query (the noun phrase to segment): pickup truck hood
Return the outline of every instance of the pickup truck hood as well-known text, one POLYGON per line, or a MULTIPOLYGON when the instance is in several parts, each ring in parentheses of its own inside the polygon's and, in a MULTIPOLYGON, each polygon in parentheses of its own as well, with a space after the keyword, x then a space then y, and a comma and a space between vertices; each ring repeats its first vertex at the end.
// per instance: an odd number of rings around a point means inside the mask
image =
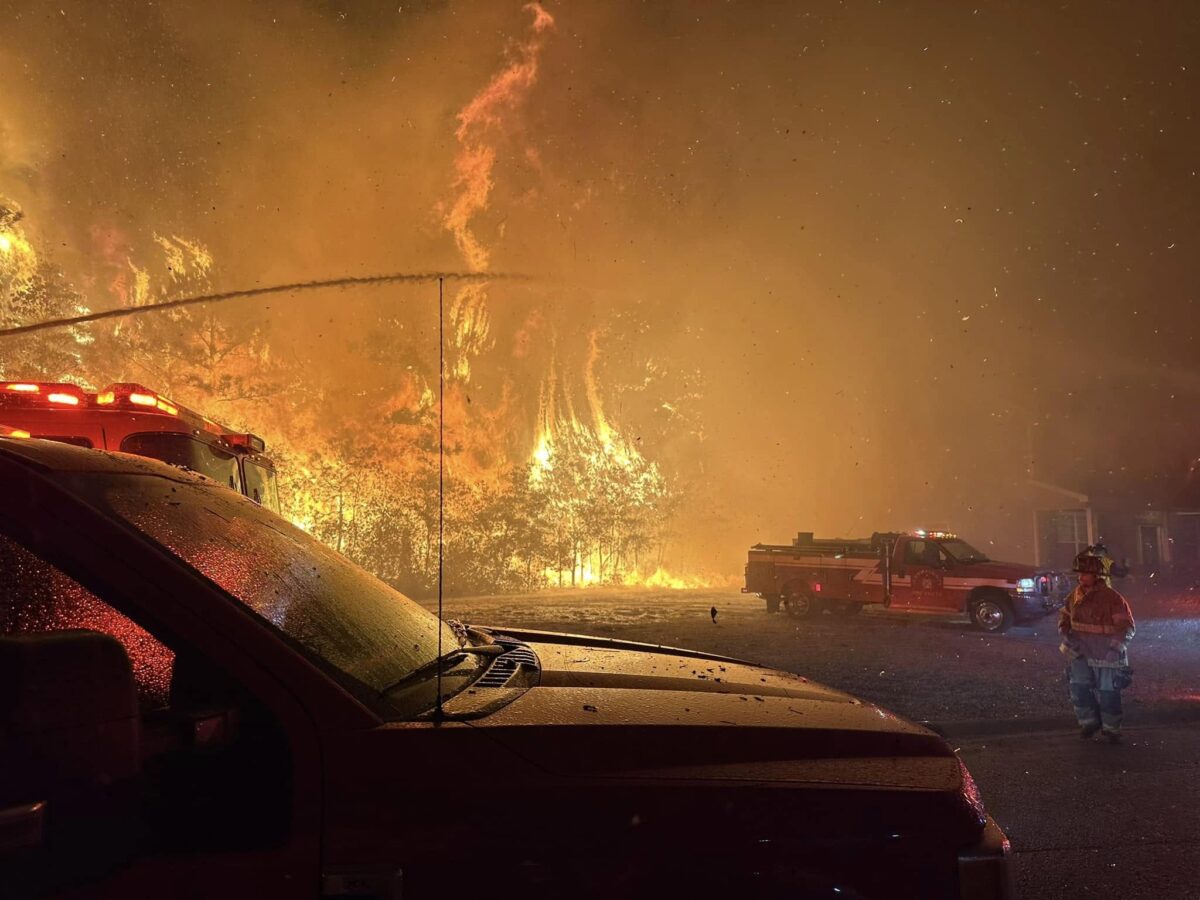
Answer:
POLYGON ((539 768, 559 775, 886 786, 932 790, 956 790, 961 782, 958 761, 944 741, 936 735, 881 708, 795 675, 731 659, 648 645, 529 632, 503 632, 526 643, 542 664, 539 683, 494 713, 470 722, 539 768))

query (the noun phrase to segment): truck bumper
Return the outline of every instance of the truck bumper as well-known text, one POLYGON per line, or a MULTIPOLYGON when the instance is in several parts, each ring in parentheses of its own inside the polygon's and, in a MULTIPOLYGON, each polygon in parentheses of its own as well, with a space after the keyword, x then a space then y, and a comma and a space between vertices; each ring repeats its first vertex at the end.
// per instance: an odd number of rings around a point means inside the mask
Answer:
POLYGON ((995 821, 989 816, 978 843, 960 852, 958 857, 959 887, 959 900, 1015 900, 1015 891, 1011 863, 1011 849, 1009 841, 995 821))
POLYGON ((1017 621, 1027 621, 1042 618, 1053 613, 1062 608, 1064 602, 1063 598, 1055 595, 1047 595, 1035 592, 1022 593, 1017 592, 1010 595, 1012 599, 1014 615, 1017 621))

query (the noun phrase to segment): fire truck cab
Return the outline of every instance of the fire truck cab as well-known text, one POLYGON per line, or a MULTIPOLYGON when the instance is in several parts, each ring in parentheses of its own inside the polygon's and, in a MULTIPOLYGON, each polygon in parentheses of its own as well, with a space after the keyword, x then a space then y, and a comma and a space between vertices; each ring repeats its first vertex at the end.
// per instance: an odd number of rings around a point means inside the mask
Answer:
POLYGON ((70 383, 0 381, 0 425, 7 436, 44 439, 94 449, 117 451, 158 459, 200 473, 279 513, 280 508, 274 462, 266 453, 265 441, 257 435, 235 432, 201 414, 173 402, 153 390, 136 383, 115 383, 94 394, 70 383))
POLYGON ((743 592, 756 594, 765 600, 768 612, 785 612, 797 617, 823 612, 856 613, 866 605, 882 605, 896 611, 938 615, 966 614, 977 627, 985 631, 1003 631, 1012 625, 1036 620, 1060 608, 1071 582, 1061 573, 1019 563, 994 561, 950 532, 920 530, 907 533, 876 533, 865 539, 816 539, 811 532, 800 532, 790 545, 756 544, 750 548, 743 592))

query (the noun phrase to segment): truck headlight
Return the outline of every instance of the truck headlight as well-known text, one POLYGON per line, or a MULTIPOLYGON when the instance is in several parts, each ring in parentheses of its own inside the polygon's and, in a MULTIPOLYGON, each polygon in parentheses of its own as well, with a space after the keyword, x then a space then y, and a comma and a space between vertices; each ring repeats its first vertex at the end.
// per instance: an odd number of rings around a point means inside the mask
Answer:
POLYGON ((1022 578, 1017 581, 1017 592, 1029 593, 1035 591, 1035 580, 1032 578, 1022 578))

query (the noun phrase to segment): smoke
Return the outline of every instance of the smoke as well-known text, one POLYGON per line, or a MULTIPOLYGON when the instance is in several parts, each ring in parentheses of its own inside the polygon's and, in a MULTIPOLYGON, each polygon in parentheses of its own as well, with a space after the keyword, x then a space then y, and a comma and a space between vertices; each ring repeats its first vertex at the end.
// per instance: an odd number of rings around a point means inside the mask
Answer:
MULTIPOLYGON (((784 539, 797 529, 844 533, 948 525, 996 553, 1031 556, 1028 476, 1085 492, 1115 477, 1166 474, 1194 452, 1196 255, 1189 244, 1200 227, 1193 162, 1195 16, 1171 13, 1171 29, 1135 12, 1098 18, 1067 6, 921 3, 900 9, 825 2, 748 7, 663 3, 308 3, 43 4, 8 3, 0 44, 0 196, 20 204, 31 244, 61 267, 96 312, 116 307, 136 288, 136 271, 163 257, 155 236, 180 236, 212 250, 212 291, 407 271, 529 272, 537 282, 474 284, 451 301, 455 377, 466 431, 477 412, 489 414, 508 459, 529 458, 545 408, 591 410, 690 490, 672 552, 695 565, 732 572, 750 541, 784 539)), ((436 305, 427 293, 380 285, 354 301, 252 298, 235 315, 270 324, 273 351, 302 361, 311 383, 337 397, 329 428, 379 428, 381 397, 419 398, 436 363, 436 305)))

